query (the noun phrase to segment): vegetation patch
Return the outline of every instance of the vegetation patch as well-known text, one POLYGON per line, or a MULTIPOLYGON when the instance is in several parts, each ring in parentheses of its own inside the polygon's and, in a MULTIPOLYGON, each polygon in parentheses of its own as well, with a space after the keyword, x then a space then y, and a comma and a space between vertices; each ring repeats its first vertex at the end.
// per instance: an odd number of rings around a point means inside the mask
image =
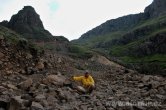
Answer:
POLYGON ((92 57, 93 55, 92 51, 91 51, 87 48, 77 45, 72 45, 69 47, 69 51, 71 54, 69 55, 79 58, 87 59, 92 57))

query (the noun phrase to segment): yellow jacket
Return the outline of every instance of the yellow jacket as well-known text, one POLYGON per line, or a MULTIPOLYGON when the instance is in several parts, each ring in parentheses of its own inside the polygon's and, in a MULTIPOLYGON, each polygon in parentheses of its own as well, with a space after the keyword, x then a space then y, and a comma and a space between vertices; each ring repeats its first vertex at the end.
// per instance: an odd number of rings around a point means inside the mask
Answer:
POLYGON ((76 81, 80 81, 83 85, 85 87, 94 85, 94 81, 92 77, 92 76, 89 75, 87 79, 85 76, 74 77, 72 78, 76 81))

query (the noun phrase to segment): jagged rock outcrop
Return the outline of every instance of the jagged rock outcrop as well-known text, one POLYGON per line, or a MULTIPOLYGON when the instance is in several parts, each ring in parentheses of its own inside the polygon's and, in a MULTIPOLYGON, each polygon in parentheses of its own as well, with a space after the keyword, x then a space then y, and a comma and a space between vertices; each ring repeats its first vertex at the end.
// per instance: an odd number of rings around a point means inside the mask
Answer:
POLYGON ((8 24, 8 27, 13 30, 17 32, 25 37, 29 39, 42 40, 48 40, 52 38, 51 32, 50 34, 47 30, 45 30, 42 22, 39 15, 38 15, 33 7, 29 6, 26 6, 16 14, 12 16, 8 24))
POLYGON ((53 37, 49 31, 45 30, 42 22, 39 15, 38 15, 33 7, 29 6, 23 6, 25 7, 16 14, 12 16, 9 22, 5 20, 0 23, 0 25, 4 26, 13 30, 20 34, 24 37, 33 41, 47 41, 51 40, 51 41, 55 39, 54 37, 53 39, 53 37))
POLYGON ((152 4, 148 6, 145 10, 145 13, 150 17, 154 17, 166 14, 166 1, 164 0, 154 0, 152 4))
POLYGON ((1 25, 5 27, 8 27, 8 23, 10 23, 6 20, 2 20, 4 21, 0 22, 0 26, 1 25))
POLYGON ((59 51, 64 51, 64 52, 68 51, 69 40, 66 38, 62 36, 53 36, 49 31, 45 30, 42 22, 39 15, 38 15, 33 7, 29 6, 23 6, 25 7, 16 14, 12 16, 9 22, 5 20, 1 22, 0 21, 0 25, 8 28, 15 31, 16 33, 23 35, 20 37, 23 37, 27 39, 27 40, 31 40, 32 42, 37 44, 37 45, 42 47, 43 49, 43 46, 45 47, 50 50, 59 51), (46 46, 43 45, 48 45, 46 46))
POLYGON ((44 29, 44 27, 39 15, 38 15, 33 7, 29 6, 23 6, 25 7, 16 14, 12 16, 9 22, 9 27, 13 29, 17 28, 19 24, 20 25, 25 25, 29 26, 36 27, 43 29, 44 29))

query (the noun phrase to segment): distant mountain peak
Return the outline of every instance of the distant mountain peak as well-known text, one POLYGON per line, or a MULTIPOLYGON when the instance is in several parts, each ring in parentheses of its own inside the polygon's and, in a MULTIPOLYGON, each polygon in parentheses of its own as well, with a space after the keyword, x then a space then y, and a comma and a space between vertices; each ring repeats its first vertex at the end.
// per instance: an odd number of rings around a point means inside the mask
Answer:
POLYGON ((16 14, 12 16, 9 22, 9 27, 13 29, 15 29, 18 25, 21 26, 19 25, 33 26, 41 28, 45 29, 44 28, 44 27, 39 15, 36 13, 35 9, 31 6, 23 6, 25 7, 16 14))
POLYGON ((62 43, 63 42, 70 42, 65 37, 61 36, 53 36, 50 32, 45 29, 41 20, 40 17, 32 6, 25 6, 16 14, 11 17, 10 21, 4 20, 1 22, 0 21, 0 25, 4 26, 13 30, 20 34, 27 39, 34 41, 46 41, 44 42, 51 41, 57 41, 62 43))
POLYGON ((24 6, 23 10, 24 9, 30 9, 34 10, 35 9, 31 6, 24 6))
POLYGON ((40 18, 40 17, 32 6, 24 6, 23 9, 22 9, 16 14, 12 16, 9 22, 5 20, 1 22, 0 21, 0 25, 2 25, 11 29, 22 35, 26 38, 34 41, 47 41, 52 39, 53 37, 51 33, 49 31, 45 30, 42 22, 40 18))

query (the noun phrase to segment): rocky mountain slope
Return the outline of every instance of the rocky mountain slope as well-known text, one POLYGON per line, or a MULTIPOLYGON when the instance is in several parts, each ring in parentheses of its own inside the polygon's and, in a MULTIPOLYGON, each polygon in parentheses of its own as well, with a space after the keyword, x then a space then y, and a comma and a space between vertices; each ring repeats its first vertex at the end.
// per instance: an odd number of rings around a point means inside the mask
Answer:
POLYGON ((140 62, 149 64, 149 63, 153 62, 157 62, 162 68, 166 67, 166 55, 165 57, 166 52, 165 48, 166 48, 165 42, 166 38, 166 13, 165 15, 166 9, 166 2, 162 0, 154 0, 151 5, 148 6, 143 13, 132 15, 130 15, 111 20, 109 20, 106 22, 95 28, 84 34, 77 40, 73 41, 74 44, 82 45, 95 50, 102 52, 115 59, 121 59, 120 63, 124 63, 126 65, 134 63, 136 64, 140 64, 140 62), (162 60, 161 58, 162 55, 162 60))
POLYGON ((37 45, 41 47, 39 48, 44 48, 48 50, 50 50, 56 52, 68 52, 69 40, 63 36, 53 36, 50 32, 45 29, 39 15, 36 13, 35 9, 31 6, 23 6, 25 7, 16 14, 12 16, 9 22, 4 20, 5 21, 0 22, 0 26, 1 25, 10 29, 16 32, 22 36, 20 37, 27 39, 27 40, 32 42, 37 45))
POLYGON ((0 39, 0 93, 0 109, 3 110, 123 110, 165 110, 166 108, 165 102, 166 98, 166 82, 165 77, 160 76, 144 75, 128 69, 109 60, 103 56, 97 54, 86 60, 78 58, 72 58, 67 55, 56 53, 51 53, 39 54, 37 51, 37 57, 34 50, 33 52, 28 46, 30 44, 23 41, 10 42, 15 38, 19 39, 21 37, 14 32, 4 27, 0 27, 1 36, 0 39), (82 75, 86 69, 91 71, 93 77, 96 83, 96 88, 92 94, 79 94, 74 88, 76 83, 71 80, 72 75, 82 75), (12 35, 12 37, 8 38, 8 35, 12 35), (25 48, 22 49, 23 43, 25 48))

